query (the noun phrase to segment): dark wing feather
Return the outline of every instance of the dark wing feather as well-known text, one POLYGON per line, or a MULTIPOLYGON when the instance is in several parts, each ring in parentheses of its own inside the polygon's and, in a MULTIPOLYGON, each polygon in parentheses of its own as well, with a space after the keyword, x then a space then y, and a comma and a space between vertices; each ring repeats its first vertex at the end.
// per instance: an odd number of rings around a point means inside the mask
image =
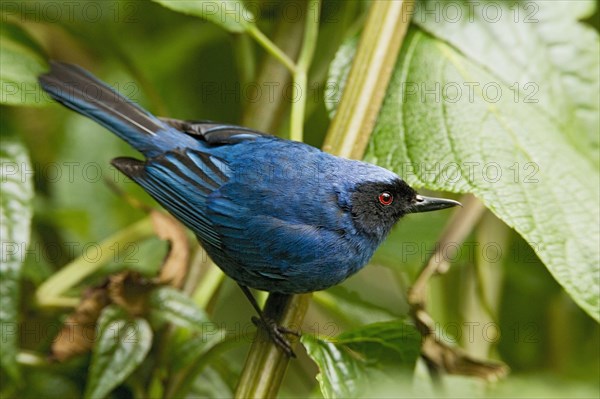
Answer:
POLYGON ((202 242, 217 248, 221 248, 221 238, 210 219, 206 216, 206 202, 209 195, 228 181, 230 173, 225 163, 211 155, 194 150, 187 149, 167 152, 157 157, 151 158, 145 162, 130 158, 116 158, 111 162, 114 166, 145 189, 151 196, 195 233, 202 242))
POLYGON ((201 139, 212 145, 229 144, 235 144, 244 141, 253 140, 259 137, 273 137, 273 136, 247 128, 233 125, 227 125, 221 124, 211 121, 189 121, 167 118, 160 118, 160 120, 177 129, 190 135, 201 139))

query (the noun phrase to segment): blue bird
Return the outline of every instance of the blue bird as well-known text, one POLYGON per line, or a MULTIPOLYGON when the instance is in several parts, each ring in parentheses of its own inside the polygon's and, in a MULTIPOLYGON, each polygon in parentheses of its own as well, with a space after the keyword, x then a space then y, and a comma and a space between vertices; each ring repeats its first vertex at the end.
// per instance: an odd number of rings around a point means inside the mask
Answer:
POLYGON ((363 162, 336 157, 306 144, 283 139, 246 128, 209 122, 157 118, 122 96, 81 68, 70 64, 52 62, 50 71, 39 78, 40 84, 55 100, 103 125, 144 155, 145 160, 121 157, 113 160, 112 164, 142 187, 160 204, 192 231, 214 262, 240 285, 261 317, 260 321, 279 345, 289 354, 293 354, 282 334, 285 330, 266 320, 247 287, 272 292, 291 294, 319 291, 340 283, 363 267, 399 219, 409 213, 432 211, 460 205, 457 201, 420 196, 397 175, 383 168, 363 162))

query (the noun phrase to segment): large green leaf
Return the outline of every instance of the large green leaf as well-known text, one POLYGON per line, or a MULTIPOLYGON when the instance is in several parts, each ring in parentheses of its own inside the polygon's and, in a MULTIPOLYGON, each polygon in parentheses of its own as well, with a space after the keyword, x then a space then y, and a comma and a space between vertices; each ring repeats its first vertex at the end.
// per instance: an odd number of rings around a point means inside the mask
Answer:
POLYGON ((305 347, 309 356, 315 361, 320 371, 317 377, 323 396, 327 398, 356 397, 360 395, 366 395, 377 390, 377 384, 388 383, 410 375, 415 365, 420 352, 421 337, 413 326, 403 321, 393 321, 372 324, 356 330, 344 333, 332 340, 327 340, 306 334, 302 336, 301 341, 305 347))
POLYGON ((600 156, 599 129, 600 96, 598 91, 600 78, 599 34, 591 27, 577 22, 594 14, 596 2, 592 0, 576 1, 543 1, 477 3, 463 1, 455 2, 449 7, 438 0, 417 1, 413 22, 437 38, 450 44, 453 48, 493 74, 494 78, 517 92, 520 102, 536 105, 544 117, 568 137, 571 145, 598 165, 600 156), (427 12, 437 9, 437 13, 427 12))
MULTIPOLYGON (((585 131, 576 136, 570 133, 572 119, 572 115, 586 114, 589 126, 598 126, 598 113, 588 114, 587 109, 594 106, 563 96, 568 105, 552 105, 551 97, 557 93, 541 90, 529 100, 538 99, 538 103, 525 100, 530 93, 515 91, 501 74, 491 54, 501 53, 495 57, 517 57, 531 47, 530 39, 542 51, 551 51, 535 34, 523 35, 518 24, 500 24, 493 29, 504 27, 501 36, 513 45, 492 44, 488 41, 480 60, 453 46, 450 40, 441 40, 417 28, 411 29, 402 49, 366 155, 367 160, 396 171, 411 184, 432 189, 475 194, 497 215, 526 239, 552 274, 578 304, 596 320, 600 320, 600 250, 599 173, 594 160, 584 154, 583 148, 590 145, 589 137, 598 132, 585 131)), ((336 76, 344 77, 349 53, 346 48, 332 65, 336 76)), ((598 45, 579 50, 580 61, 593 65, 598 55, 598 45)), ((552 63, 544 58, 531 58, 529 68, 536 70, 543 67, 534 64, 547 62, 543 69, 556 68, 561 58, 554 54, 552 63)), ((487 22, 476 19, 465 29, 472 37, 491 28, 487 22)), ((578 80, 565 78, 561 72, 555 72, 565 92, 579 90, 578 80)), ((565 16, 560 26, 566 30, 576 24, 572 17, 565 16)), ((553 84, 551 74, 546 73, 538 80, 538 85, 553 84)), ((598 79, 587 82, 599 93, 598 79)), ((570 58, 563 58, 563 64, 571 62, 570 58)), ((542 8, 545 4, 533 3, 542 8)))
POLYGON ((208 316, 191 299, 180 291, 173 288, 164 286, 156 289, 150 294, 149 304, 153 318, 156 318, 163 321, 167 321, 182 327, 192 329, 200 329, 205 325, 211 324, 208 316))
POLYGON ((243 32, 253 23, 255 18, 252 12, 239 0, 223 0, 219 1, 203 0, 182 0, 175 1, 169 0, 152 0, 168 8, 182 13, 200 17, 214 23, 231 32, 243 32))
POLYGON ((30 226, 32 214, 31 201, 33 196, 32 177, 31 173, 32 167, 25 148, 20 142, 13 138, 3 137, 0 149, 0 192, 0 238, 1 242, 0 279, 0 364, 13 379, 18 377, 16 358, 17 348, 17 318, 20 290, 20 282, 22 265, 30 238, 30 226))
POLYGON ((48 98, 41 90, 37 81, 37 77, 46 70, 46 63, 39 47, 27 33, 17 25, 4 21, 0 28, 0 103, 12 105, 45 105, 49 103, 48 98))
POLYGON ((141 318, 133 319, 128 319, 127 315, 120 309, 114 306, 110 306, 104 309, 99 319, 97 329, 98 333, 93 352, 85 398, 104 398, 112 390, 121 383, 139 366, 146 356, 152 343, 152 331, 147 321, 141 318))

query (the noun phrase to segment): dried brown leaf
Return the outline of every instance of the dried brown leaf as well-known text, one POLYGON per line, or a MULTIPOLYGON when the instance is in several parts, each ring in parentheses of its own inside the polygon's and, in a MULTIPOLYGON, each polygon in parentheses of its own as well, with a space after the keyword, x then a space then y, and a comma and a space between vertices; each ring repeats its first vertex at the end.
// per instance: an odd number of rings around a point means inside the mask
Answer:
POLYGON ((156 283, 143 277, 139 273, 126 271, 109 277, 108 291, 108 295, 112 303, 116 304, 120 306, 133 316, 139 316, 144 315, 147 311, 147 300, 150 293, 157 285, 156 283))
POLYGON ((96 332, 96 322, 103 308, 109 304, 110 300, 105 286, 91 288, 85 291, 81 302, 74 312, 68 317, 58 335, 53 342, 51 349, 51 359, 63 362, 75 356, 88 352, 91 348, 95 340, 96 332))
POLYGON ((154 210, 150 212, 156 234, 163 240, 168 240, 170 244, 170 249, 163 263, 158 279, 159 283, 169 284, 177 288, 181 288, 185 279, 190 257, 190 246, 184 226, 171 216, 154 210))

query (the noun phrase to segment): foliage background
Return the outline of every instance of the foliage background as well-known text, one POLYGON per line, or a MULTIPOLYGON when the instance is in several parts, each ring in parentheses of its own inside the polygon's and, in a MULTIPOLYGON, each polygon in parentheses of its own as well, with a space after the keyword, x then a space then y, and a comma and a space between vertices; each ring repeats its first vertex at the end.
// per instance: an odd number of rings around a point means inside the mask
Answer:
MULTIPOLYGON (((22 269, 3 244, 2 269, 2 397, 78 397, 90 390, 90 381, 103 379, 102 369, 128 369, 122 364, 93 368, 102 356, 81 355, 60 364, 45 359, 60 326, 70 309, 36 303, 36 289, 53 274, 85 253, 94 264, 94 251, 103 240, 144 217, 144 213, 111 191, 104 180, 111 180, 130 195, 153 207, 153 202, 139 189, 115 173, 108 163, 115 156, 136 154, 96 124, 49 102, 35 90, 10 97, 5 90, 0 116, 3 159, 23 165, 22 143, 29 157, 26 178, 12 183, 3 178, 3 197, 21 193, 22 207, 2 215, 2 243, 8 242, 6 225, 22 233, 12 242, 29 243, 22 269), (29 212, 33 214, 30 239, 23 233, 29 212)), ((229 32, 221 25, 170 10, 155 2, 75 2, 72 14, 63 2, 3 2, 2 7, 2 78, 23 81, 45 69, 45 59, 60 59, 82 65, 155 113, 181 119, 207 119, 258 126, 285 137, 289 134, 290 81, 273 79, 288 91, 271 97, 263 81, 259 95, 250 91, 266 52, 244 35, 229 32), (264 106, 278 113, 271 126, 265 127, 250 116, 264 106), (22 76, 8 74, 16 69, 22 76)), ((429 307, 438 324, 440 335, 474 354, 504 361, 513 370, 508 378, 492 386, 468 377, 446 377, 445 386, 449 396, 599 397, 600 344, 598 324, 561 287, 522 237, 488 211, 453 259, 451 271, 432 282, 429 307), (503 256, 483 256, 483 244, 493 242, 503 256), (483 328, 487 322, 497 326, 497 336, 483 328)), ((108 395, 115 397, 163 395, 164 381, 171 381, 195 359, 181 360, 195 342, 198 349, 189 356, 205 357, 207 365, 189 380, 189 396, 231 397, 246 357, 253 327, 249 320, 252 310, 232 280, 215 278, 217 283, 200 283, 192 295, 195 305, 178 298, 180 308, 195 307, 189 320, 203 322, 201 331, 167 316, 166 320, 181 326, 167 334, 168 327, 152 320, 147 358, 108 395)), ((373 259, 372 264, 340 286, 315 295, 302 330, 324 340, 342 333, 366 336, 365 325, 402 319, 407 315, 406 291, 431 252, 450 212, 410 216, 401 222, 373 259)), ((428 396, 436 394, 423 364, 414 365, 410 354, 402 360, 380 357, 381 347, 362 348, 374 364, 365 365, 345 353, 338 365, 353 368, 357 392, 339 383, 328 391, 326 370, 319 386, 317 365, 299 348, 299 359, 291 362, 280 396, 340 396, 360 393, 371 396, 428 396), (399 371, 389 368, 394 362, 406 366, 399 371), (368 385, 365 379, 385 382, 368 385)), ((305 141, 320 147, 330 121, 325 99, 334 100, 345 69, 349 66, 352 41, 364 22, 369 3, 324 1, 315 56, 309 72, 305 141), (328 74, 334 56, 338 61, 328 74)), ((147 276, 155 275, 168 249, 167 243, 154 237, 127 248, 126 240, 107 250, 115 252, 110 261, 70 292, 71 298, 116 272, 131 268, 147 276)), ((446 34, 455 28, 446 43, 480 64, 489 63, 485 71, 500 80, 492 61, 497 47, 506 59, 534 56, 545 44, 526 35, 517 43, 510 43, 508 31, 520 28, 519 23, 491 35, 499 41, 481 61, 468 52, 477 44, 466 43, 460 24, 427 26, 414 23, 412 34, 446 34)), ((557 65, 570 66, 583 60, 564 49, 575 48, 585 39, 570 33, 577 18, 595 30, 595 48, 588 49, 591 69, 598 73, 598 12, 594 2, 572 2, 565 7, 583 10, 569 23, 567 13, 556 17, 554 27, 564 33, 563 51, 556 54, 557 65)), ((257 26, 271 38, 280 29, 289 32, 301 21, 291 16, 289 7, 272 2, 258 2, 262 11, 257 26)), ((569 140, 597 157, 597 108, 590 124, 577 127, 569 140)), ((385 163, 394 144, 382 139, 383 120, 369 148, 369 159, 385 163)), ((531 80, 541 88, 542 106, 547 94, 571 103, 564 91, 546 93, 548 75, 532 73, 531 80)), ((526 123, 526 104, 515 103, 512 115, 516 123, 526 123)), ((590 159, 590 187, 597 185, 598 159, 590 159)), ((383 348, 406 348, 407 343, 383 339, 383 348)), ((118 310, 109 309, 102 321, 120 320, 118 310)), ((582 204, 569 204, 569 176, 563 176, 567 207, 582 204)), ((434 70, 435 58, 421 64, 422 71, 434 70)), ((421 181, 419 186, 450 189, 434 182, 421 181)), ((597 79, 585 95, 598 96, 597 79)), ((201 264, 201 275, 213 276, 206 265, 201 264)), ((423 140, 434 141, 433 133, 423 133, 423 140)), ((591 270, 598 270, 598 258, 591 260, 591 270)), ((576 270, 585 271, 583 265, 568 264, 576 270)), ((375 325, 376 336, 386 336, 380 328, 375 325)), ((587 121, 575 112, 575 121, 587 121)), ((595 282, 598 276, 582 276, 595 282)), ((138 323, 140 334, 147 327, 138 323)), ((585 292, 593 298, 599 292, 585 292)), ((476 129, 465 134, 478 135, 476 129)))

